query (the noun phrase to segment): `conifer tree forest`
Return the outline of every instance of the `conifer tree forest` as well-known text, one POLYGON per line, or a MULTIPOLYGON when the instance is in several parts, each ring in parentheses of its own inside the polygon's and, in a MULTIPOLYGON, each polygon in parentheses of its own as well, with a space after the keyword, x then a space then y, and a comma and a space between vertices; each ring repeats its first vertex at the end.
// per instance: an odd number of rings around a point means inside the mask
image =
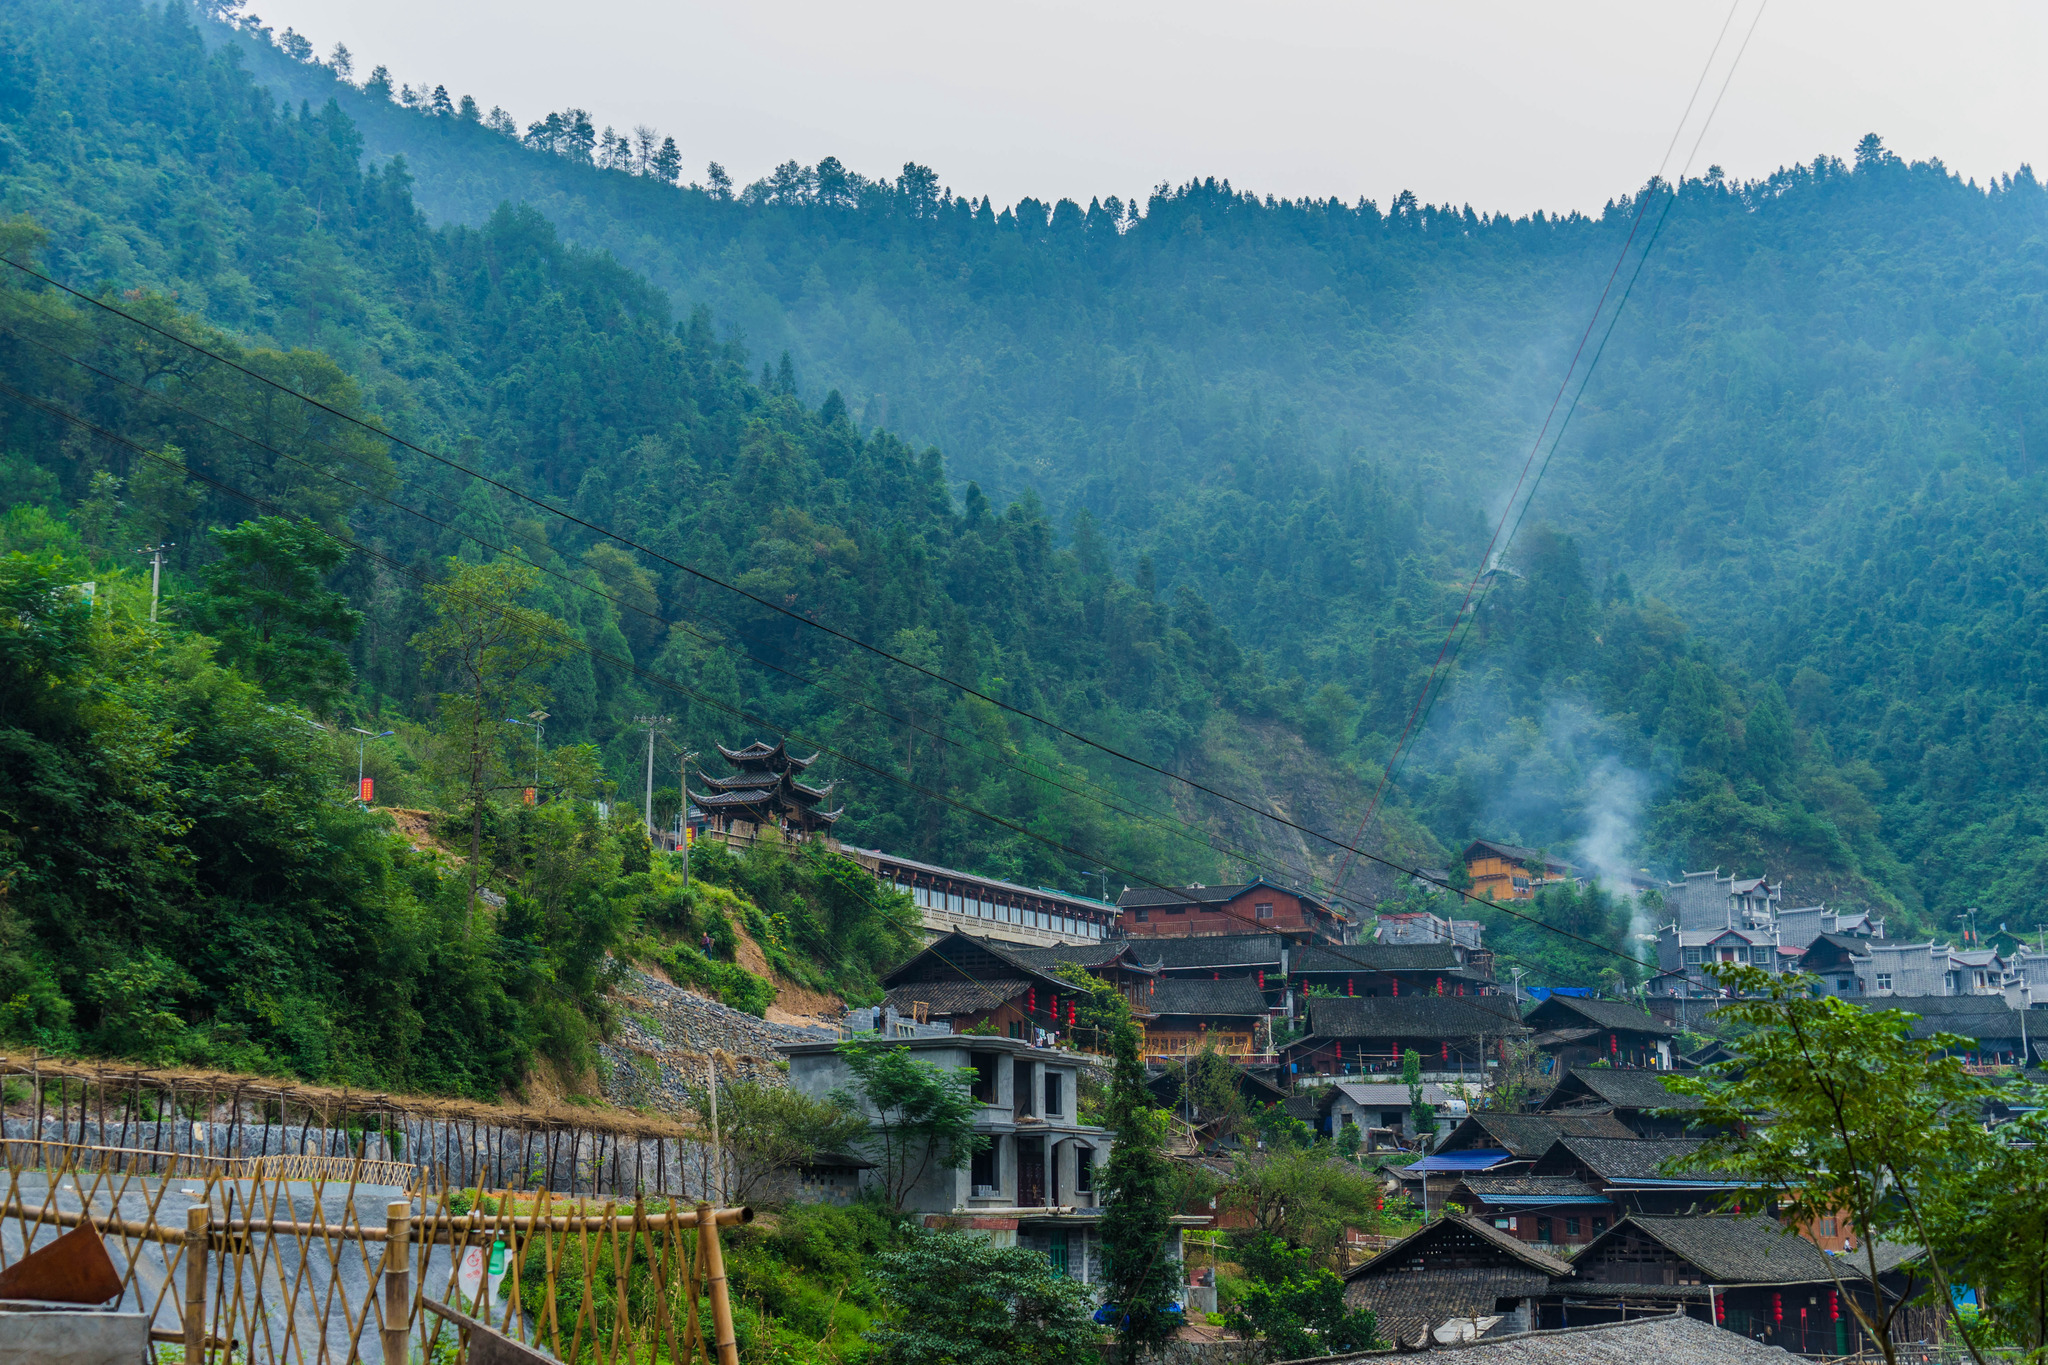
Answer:
MULTIPOLYGON (((1961 909, 2031 938, 2048 869, 2047 574, 2040 339, 2048 195, 2026 167, 1982 187, 1864 140, 1757 181, 1621 187, 1603 214, 1512 217, 1395 197, 1278 201, 1208 179, 1134 196, 996 205, 915 164, 870 176, 819 152, 750 185, 680 165, 672 137, 595 128, 582 110, 528 111, 338 66, 215 1, 17 0, 0 14, 0 1030, 25 1042, 483 1095, 514 1085, 538 1057, 574 1062, 603 1021, 606 964, 636 940, 729 942, 732 908, 792 974, 859 1000, 913 939, 910 908, 821 856, 766 866, 717 853, 688 888, 638 834, 643 804, 648 716, 656 716, 656 822, 674 819, 685 754, 784 736, 834 788, 845 842, 1112 899, 1123 885, 1269 877, 1334 889, 1350 841, 1398 866, 1443 866, 1474 836, 1538 846, 1608 871, 1783 873, 1790 897, 1882 910, 1897 936, 1952 933, 1961 909), (1481 561, 1587 308, 1639 209, 1658 228, 1594 375, 1495 561, 1481 561), (359 762, 381 805, 429 814, 405 831, 353 801, 359 762), (1424 706, 1424 682, 1454 627, 1455 658, 1424 706)), ((1542 907, 1573 933, 1632 947, 1629 902, 1596 890, 1542 907)), ((1490 926, 1508 957, 1562 976, 1604 966, 1504 919, 1490 926)), ((1378 863, 1342 871, 1347 903, 1427 899, 1378 863)))

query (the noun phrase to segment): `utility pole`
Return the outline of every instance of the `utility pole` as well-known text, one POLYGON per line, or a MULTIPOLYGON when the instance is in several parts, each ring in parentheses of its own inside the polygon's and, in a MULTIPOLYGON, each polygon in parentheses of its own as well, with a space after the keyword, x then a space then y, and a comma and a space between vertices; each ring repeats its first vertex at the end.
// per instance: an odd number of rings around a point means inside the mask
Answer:
POLYGON ((647 715, 635 717, 634 725, 647 728, 647 746, 645 800, 643 820, 647 835, 651 842, 655 832, 652 823, 652 802, 654 762, 654 743, 657 732, 670 723, 670 718, 665 716, 647 715))
POLYGON ((152 560, 151 599, 150 622, 155 623, 158 618, 158 610, 163 552, 170 548, 174 548, 174 543, 163 543, 140 549, 137 553, 150 555, 152 560))
POLYGON ((699 756, 699 751, 683 751, 679 763, 679 799, 677 815, 677 848, 682 856, 683 885, 686 891, 689 884, 689 844, 687 818, 689 799, 687 788, 687 770, 690 763, 699 756))
POLYGON ((540 785, 541 761, 544 739, 544 725, 550 714, 544 710, 536 710, 529 713, 529 719, 535 728, 536 736, 534 762, 534 785, 537 791, 540 785))
POLYGON ((371 739, 379 739, 393 735, 395 731, 388 730, 380 733, 374 733, 361 728, 350 726, 350 730, 362 737, 359 741, 359 756, 357 797, 359 802, 367 808, 370 799, 365 793, 365 754, 367 742, 371 739))

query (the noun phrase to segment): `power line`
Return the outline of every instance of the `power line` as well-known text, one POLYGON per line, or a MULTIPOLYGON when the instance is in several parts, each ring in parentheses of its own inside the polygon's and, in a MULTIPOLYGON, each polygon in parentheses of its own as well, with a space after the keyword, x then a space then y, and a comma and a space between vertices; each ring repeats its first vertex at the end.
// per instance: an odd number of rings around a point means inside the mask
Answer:
MULTIPOLYGON (((1431 692, 1444 666, 1457 652, 1454 646, 1483 580, 1496 565, 1495 546, 1500 543, 1502 555, 1514 537, 1583 394, 1643 265, 1661 230, 1675 193, 1668 196, 1658 223, 1637 262, 1636 269, 1609 319, 1608 327, 1585 370, 1541 466, 1505 543, 1501 543, 1502 532, 1549 432, 1592 335, 1645 217, 1653 194, 1658 194, 1663 175, 1742 1, 1734 0, 1651 182, 1639 198, 1629 230, 1595 304, 1524 464, 1469 584, 1457 615, 1439 650, 1422 689, 1410 711, 1401 734, 1382 771, 1381 777, 1350 842, 1361 840, 1377 812, 1420 719, 1426 714, 1431 692)), ((1768 0, 1763 0, 1758 9, 1679 174, 1680 186, 1717 111, 1768 0)), ((1340 867, 1332 894, 1341 894, 1353 862, 1348 854, 1340 867)))
MULTIPOLYGON (((576 591, 590 594, 665 627, 679 628, 711 648, 722 650, 833 698, 906 727, 978 759, 990 761, 1029 780, 1072 795, 1253 868, 1275 871, 1292 878, 1292 869, 1274 864, 1204 831, 1177 816, 1164 816, 1131 798, 1083 778, 1073 779, 1089 790, 1081 790, 1006 758, 998 751, 986 753, 958 739, 753 654, 684 621, 668 617, 538 562, 555 551, 544 543, 537 548, 514 536, 507 538, 525 552, 531 567, 576 591)), ((177 411, 284 461, 289 462, 494 553, 509 556, 510 552, 500 545, 300 457, 288 453, 212 417, 3 324, 0 330, 103 379, 177 411)), ((310 437, 307 442, 373 474, 383 471, 353 455, 310 437)), ((426 495, 444 504, 454 504, 447 496, 426 488, 426 495)))
POLYGON ((0 263, 158 335, 403 448, 490 485, 530 505, 797 622, 1038 725, 1102 753, 1168 779, 1343 850, 1352 845, 1265 808, 1128 753, 867 642, 858 637, 677 560, 442 455, 436 453, 250 369, 199 344, 2 255, 0 263))
MULTIPOLYGON (((1041 833, 961 799, 880 768, 863 759, 703 693, 694 688, 572 638, 564 641, 570 648, 667 691, 684 696, 807 747, 813 747, 861 771, 1082 861, 1093 863, 1137 883, 1173 893, 1177 890, 1134 870, 1041 833)), ((271 512, 284 510, 276 501, 250 493, 172 460, 61 406, 0 381, 0 393, 147 458, 182 472, 231 497, 271 512)), ((1624 952, 1458 888, 1447 888, 1460 897, 1639 966, 1640 961, 1624 952)), ((423 572, 348 537, 327 532, 334 540, 424 586, 432 581, 423 572)), ((1359 855, 1405 875, 1419 877, 1420 873, 1363 850, 1353 850, 1359 855)), ((1319 945, 1361 966, 1371 965, 1330 945, 1319 945)))

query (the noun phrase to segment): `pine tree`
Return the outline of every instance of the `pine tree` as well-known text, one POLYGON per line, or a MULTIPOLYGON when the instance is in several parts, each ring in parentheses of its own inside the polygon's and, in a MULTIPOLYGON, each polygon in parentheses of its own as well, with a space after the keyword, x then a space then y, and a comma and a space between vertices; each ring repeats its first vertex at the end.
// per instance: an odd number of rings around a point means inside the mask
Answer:
POLYGON ((668 184, 674 184, 681 174, 681 156, 672 137, 665 137, 658 152, 654 156, 652 166, 655 177, 668 184))
POLYGON ((1173 1336, 1184 1319, 1173 1307, 1180 1281, 1180 1266, 1171 1249, 1178 1180, 1165 1150, 1166 1114, 1153 1104, 1142 1054, 1142 1033, 1120 993, 1107 987, 1094 993, 1095 1018, 1110 1042, 1113 1061, 1112 1082, 1105 1117, 1116 1138, 1100 1184, 1106 1208, 1101 1226, 1106 1301, 1118 1311, 1115 1324, 1127 1365, 1173 1336))

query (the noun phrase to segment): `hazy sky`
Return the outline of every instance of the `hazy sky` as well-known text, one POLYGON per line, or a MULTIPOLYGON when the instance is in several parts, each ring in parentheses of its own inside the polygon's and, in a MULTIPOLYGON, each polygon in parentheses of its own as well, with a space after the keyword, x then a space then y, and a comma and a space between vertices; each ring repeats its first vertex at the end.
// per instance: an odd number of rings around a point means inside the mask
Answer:
MULTIPOLYGON (((1488 210, 1594 208, 1655 170, 1729 8, 1725 2, 1254 3, 1019 0, 998 7, 908 0, 702 4, 695 0, 494 0, 250 0, 267 25, 298 28, 323 53, 345 41, 361 75, 383 62, 398 82, 438 84, 508 108, 523 125, 568 104, 590 109, 599 125, 648 123, 677 138, 693 177, 716 158, 743 184, 782 160, 836 155, 856 170, 891 175, 907 159, 933 166, 957 193, 1015 198, 1142 194, 1157 183, 1210 174, 1262 193, 1391 199, 1399 190, 1488 210)), ((1718 162, 1734 177, 1752 177, 1824 150, 1846 157, 1859 136, 1875 130, 1902 156, 1934 157, 1978 179, 2034 161, 2048 174, 2047 6, 2010 3, 1771 0, 1693 170, 1718 162)), ((1757 0, 1741 0, 1723 61, 1756 11, 1757 0)))

